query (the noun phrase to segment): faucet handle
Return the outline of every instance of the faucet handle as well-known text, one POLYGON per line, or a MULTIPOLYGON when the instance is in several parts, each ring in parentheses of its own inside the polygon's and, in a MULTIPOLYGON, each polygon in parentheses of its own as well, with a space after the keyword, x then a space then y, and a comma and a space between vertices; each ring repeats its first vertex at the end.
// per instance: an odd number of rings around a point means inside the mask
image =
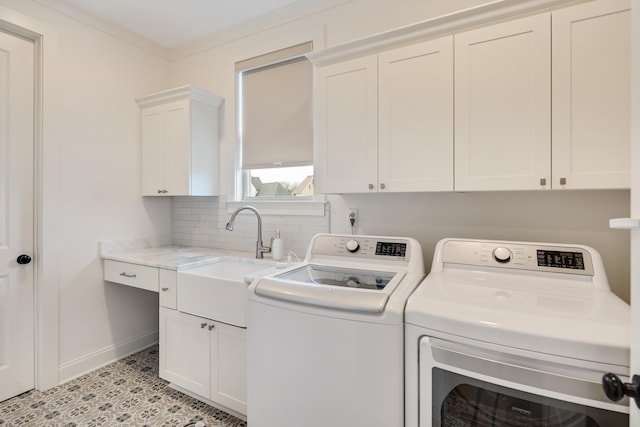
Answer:
POLYGON ((271 253, 273 241, 273 237, 272 237, 269 245, 265 246, 262 241, 258 241, 257 244, 257 248, 256 257, 258 258, 262 258, 262 254, 267 253, 271 253))

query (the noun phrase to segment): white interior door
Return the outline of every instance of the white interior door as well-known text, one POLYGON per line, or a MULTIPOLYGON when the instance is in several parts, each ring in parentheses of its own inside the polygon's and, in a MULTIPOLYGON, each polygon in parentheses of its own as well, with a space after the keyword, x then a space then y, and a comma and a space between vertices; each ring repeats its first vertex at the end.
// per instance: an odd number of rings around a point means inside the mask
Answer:
POLYGON ((34 131, 34 47, 32 42, 0 31, 0 401, 34 388, 34 263, 20 255, 32 256, 34 244, 34 181, 34 131))

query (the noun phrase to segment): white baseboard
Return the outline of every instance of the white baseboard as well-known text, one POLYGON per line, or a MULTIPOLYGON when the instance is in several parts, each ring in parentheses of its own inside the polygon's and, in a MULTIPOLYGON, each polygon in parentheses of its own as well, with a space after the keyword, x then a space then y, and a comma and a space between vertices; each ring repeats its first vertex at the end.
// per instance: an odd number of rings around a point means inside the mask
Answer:
POLYGON ((156 329, 145 334, 122 343, 117 344, 86 355, 59 366, 59 385, 111 363, 137 352, 157 343, 159 338, 159 331, 156 329))

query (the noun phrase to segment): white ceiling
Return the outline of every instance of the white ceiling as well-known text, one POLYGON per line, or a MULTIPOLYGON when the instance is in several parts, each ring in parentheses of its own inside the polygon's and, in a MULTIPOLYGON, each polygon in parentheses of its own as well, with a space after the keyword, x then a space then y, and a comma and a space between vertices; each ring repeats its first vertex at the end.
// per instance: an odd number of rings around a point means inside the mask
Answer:
POLYGON ((304 0, 53 0, 58 3, 70 5, 137 34, 166 48, 173 48, 221 31, 303 1, 304 0))

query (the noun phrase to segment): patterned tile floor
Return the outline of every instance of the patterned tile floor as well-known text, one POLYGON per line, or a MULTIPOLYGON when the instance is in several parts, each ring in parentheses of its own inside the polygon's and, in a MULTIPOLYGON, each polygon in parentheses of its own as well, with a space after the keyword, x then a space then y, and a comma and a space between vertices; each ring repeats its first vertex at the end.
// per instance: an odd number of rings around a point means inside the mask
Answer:
POLYGON ((96 427, 100 426, 137 427, 179 427, 195 425, 198 420, 204 422, 206 427, 246 427, 248 423, 170 388, 167 382, 158 377, 158 346, 153 346, 45 392, 31 391, 0 403, 0 427, 96 427))

